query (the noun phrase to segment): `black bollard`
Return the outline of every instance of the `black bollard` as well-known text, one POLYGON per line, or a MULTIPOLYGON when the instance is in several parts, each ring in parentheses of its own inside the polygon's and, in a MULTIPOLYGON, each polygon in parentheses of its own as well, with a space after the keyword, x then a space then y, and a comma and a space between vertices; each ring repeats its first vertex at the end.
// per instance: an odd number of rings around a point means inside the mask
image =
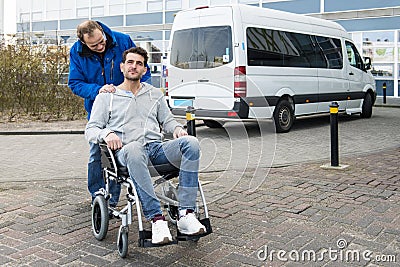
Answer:
POLYGON ((339 166, 338 143, 338 108, 339 106, 337 102, 332 102, 330 106, 330 119, 331 139, 331 166, 335 167, 339 166))
POLYGON ((186 115, 187 127, 187 131, 189 135, 196 136, 195 116, 195 111, 194 107, 190 106, 189 105, 186 109, 186 115))
POLYGON ((383 96, 383 103, 386 104, 386 91, 387 85, 386 87, 386 82, 384 82, 382 86, 383 96))

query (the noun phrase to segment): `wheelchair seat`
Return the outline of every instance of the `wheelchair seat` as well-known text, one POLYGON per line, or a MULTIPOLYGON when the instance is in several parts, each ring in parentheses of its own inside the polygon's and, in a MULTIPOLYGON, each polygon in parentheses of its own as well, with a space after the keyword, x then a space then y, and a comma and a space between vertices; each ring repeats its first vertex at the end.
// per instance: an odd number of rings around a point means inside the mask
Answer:
MULTIPOLYGON (((120 164, 116 159, 115 155, 115 151, 113 151, 108 147, 106 143, 100 143, 101 155, 101 161, 103 168, 107 168, 110 171, 116 174, 115 176, 120 176, 125 178, 129 177, 129 173, 127 167, 120 164)), ((149 162, 148 166, 151 177, 162 176, 163 180, 168 180, 179 176, 179 171, 180 169, 176 166, 180 164, 171 164, 153 165, 149 162)))

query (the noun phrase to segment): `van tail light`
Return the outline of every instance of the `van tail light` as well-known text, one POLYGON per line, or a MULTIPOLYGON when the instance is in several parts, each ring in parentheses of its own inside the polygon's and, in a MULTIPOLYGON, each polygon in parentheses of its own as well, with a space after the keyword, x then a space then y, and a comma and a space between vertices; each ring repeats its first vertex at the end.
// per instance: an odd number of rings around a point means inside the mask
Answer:
POLYGON ((234 97, 237 98, 242 97, 246 97, 247 91, 246 72, 246 67, 244 66, 238 66, 240 67, 235 67, 234 72, 234 97))
POLYGON ((168 69, 166 69, 165 72, 165 78, 166 76, 165 85, 165 96, 168 96, 168 69))

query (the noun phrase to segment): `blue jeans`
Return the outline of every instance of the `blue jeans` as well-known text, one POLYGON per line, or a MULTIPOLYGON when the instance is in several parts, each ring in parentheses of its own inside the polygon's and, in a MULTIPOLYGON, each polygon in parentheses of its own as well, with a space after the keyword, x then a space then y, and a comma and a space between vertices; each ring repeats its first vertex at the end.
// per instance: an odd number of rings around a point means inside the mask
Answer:
POLYGON ((186 136, 176 139, 164 142, 154 142, 144 145, 138 142, 132 142, 122 147, 116 154, 117 159, 122 166, 127 166, 130 177, 135 185, 139 198, 141 202, 144 215, 146 219, 151 219, 158 214, 162 214, 160 202, 156 196, 154 191, 148 166, 150 163, 154 166, 165 164, 177 164, 178 168, 180 163, 178 196, 179 209, 195 209, 196 205, 196 200, 198 188, 198 176, 200 148, 197 138, 190 136, 186 136))
MULTIPOLYGON (((88 167, 88 189, 92 197, 92 202, 95 197, 95 193, 101 188, 105 188, 105 185, 101 163, 101 154, 100 145, 93 143, 89 143, 90 147, 90 153, 88 167)), ((110 206, 116 206, 119 200, 120 193, 121 189, 121 186, 113 181, 110 181, 110 192, 112 196, 109 201, 110 206)))

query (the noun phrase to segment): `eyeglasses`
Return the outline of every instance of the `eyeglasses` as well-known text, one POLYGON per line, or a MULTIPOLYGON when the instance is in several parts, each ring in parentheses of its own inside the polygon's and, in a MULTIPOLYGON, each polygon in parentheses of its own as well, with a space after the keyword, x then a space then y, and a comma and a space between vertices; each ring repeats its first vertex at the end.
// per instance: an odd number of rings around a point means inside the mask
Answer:
POLYGON ((104 32, 102 35, 102 39, 98 42, 94 44, 91 44, 85 43, 88 47, 89 49, 93 50, 97 50, 98 46, 101 45, 106 45, 107 38, 104 32))

